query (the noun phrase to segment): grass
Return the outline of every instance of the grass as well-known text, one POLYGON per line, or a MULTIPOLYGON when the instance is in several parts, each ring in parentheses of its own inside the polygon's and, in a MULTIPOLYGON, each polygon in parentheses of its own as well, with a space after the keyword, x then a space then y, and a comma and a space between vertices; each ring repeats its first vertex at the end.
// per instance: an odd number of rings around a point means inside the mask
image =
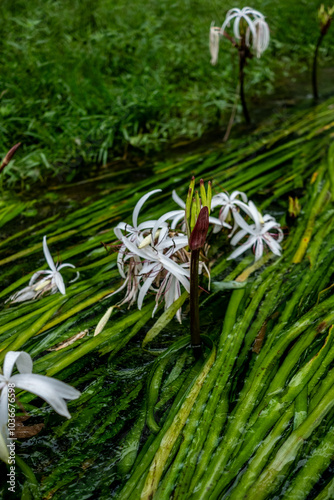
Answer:
MULTIPOLYGON (((78 176, 84 165, 103 164, 126 153, 129 147, 146 152, 160 149, 180 138, 195 138, 227 121, 233 103, 236 84, 236 61, 227 43, 222 41, 219 64, 214 68, 209 65, 208 42, 208 28, 212 20, 222 24, 226 10, 235 4, 229 0, 222 8, 221 2, 198 0, 181 2, 151 1, 98 0, 93 4, 87 0, 76 0, 70 3, 63 0, 33 0, 28 3, 23 0, 3 0, 0 7, 1 30, 0 49, 1 58, 0 91, 0 151, 4 154, 12 144, 22 140, 22 149, 5 173, 6 185, 31 189, 36 182, 46 182, 52 176, 61 182, 69 182, 78 176)), ((283 76, 291 81, 299 71, 306 72, 318 34, 316 11, 321 1, 291 3, 286 1, 274 2, 256 0, 252 5, 265 13, 271 28, 272 40, 270 48, 261 60, 253 60, 247 76, 248 89, 251 95, 263 96, 263 92, 271 92, 283 76)), ((323 63, 330 64, 333 46, 332 37, 327 36, 322 47, 321 58, 323 63)))

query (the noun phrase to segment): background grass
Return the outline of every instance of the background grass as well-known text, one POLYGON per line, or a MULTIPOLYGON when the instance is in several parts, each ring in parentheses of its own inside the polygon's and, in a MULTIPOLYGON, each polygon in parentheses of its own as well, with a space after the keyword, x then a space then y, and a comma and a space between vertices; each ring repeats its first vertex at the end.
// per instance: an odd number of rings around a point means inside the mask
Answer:
MULTIPOLYGON (((237 71, 235 55, 228 43, 222 41, 218 66, 210 67, 208 48, 208 29, 212 20, 221 25, 228 9, 236 4, 229 0, 225 2, 198 0, 173 1, 169 0, 97 0, 93 3, 87 0, 29 0, 2 0, 0 7, 1 38, 0 43, 0 153, 4 154, 12 144, 22 140, 23 147, 5 173, 7 186, 13 186, 19 182, 27 190, 36 181, 45 181, 52 175, 59 175, 62 181, 71 181, 85 164, 96 163, 103 164, 125 152, 129 146, 149 152, 181 137, 196 138, 228 118, 235 93, 237 71)), ((253 60, 246 80, 251 96, 272 92, 282 78, 291 79, 309 68, 319 29, 316 14, 320 1, 281 1, 253 0, 252 6, 261 10, 267 17, 272 37, 270 48, 261 60, 253 60)), ((322 64, 331 63, 334 45, 331 35, 325 38, 321 54, 322 64)), ((306 74, 301 77, 308 82, 306 74)))

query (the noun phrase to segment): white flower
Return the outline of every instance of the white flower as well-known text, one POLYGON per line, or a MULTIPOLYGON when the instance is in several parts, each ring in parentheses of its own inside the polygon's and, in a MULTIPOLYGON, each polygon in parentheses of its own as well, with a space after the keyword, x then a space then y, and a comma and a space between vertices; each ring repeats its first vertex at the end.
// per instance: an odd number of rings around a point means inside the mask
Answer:
MULTIPOLYGON (((8 405, 9 387, 19 388, 33 393, 43 399, 59 414, 68 418, 71 418, 64 399, 74 400, 80 396, 80 392, 66 383, 53 378, 32 373, 33 362, 29 354, 22 351, 18 352, 10 351, 5 356, 3 367, 3 375, 0 374, 0 388, 1 392, 0 401, 0 458, 5 461, 8 459, 8 448, 7 446, 10 442, 8 431, 8 405), (15 364, 20 374, 11 375, 15 364)), ((10 401, 12 398, 12 392, 10 392, 10 401)))
MULTIPOLYGON (((270 37, 269 27, 266 21, 262 18, 259 18, 254 21, 253 25, 256 31, 256 38, 253 37, 253 47, 256 51, 257 58, 260 58, 261 54, 267 49, 269 45, 270 37)), ((246 45, 250 47, 250 35, 251 31, 248 26, 246 33, 246 45)))
POLYGON ((245 35, 245 42, 248 47, 252 46, 256 51, 257 57, 260 57, 262 53, 268 46, 270 37, 268 24, 267 24, 263 15, 258 11, 248 7, 242 9, 234 8, 228 11, 224 22, 221 29, 221 33, 224 33, 225 28, 230 26, 230 22, 234 20, 233 27, 234 36, 238 41, 245 35), (242 25, 242 22, 246 22, 247 28, 242 25), (242 26, 240 30, 240 25, 242 26))
MULTIPOLYGON (((29 285, 10 297, 9 302, 12 303, 22 302, 27 300, 31 300, 37 298, 43 294, 50 292, 50 294, 54 294, 59 290, 62 295, 66 293, 64 281, 59 271, 66 267, 76 268, 73 264, 65 263, 60 265, 54 263, 46 242, 46 235, 43 238, 43 250, 45 258, 50 268, 49 270, 41 270, 34 273, 29 282, 29 285), (46 275, 41 279, 39 279, 41 275, 46 275)), ((68 283, 76 281, 80 275, 78 271, 75 278, 68 283)))
POLYGON ((247 235, 249 236, 245 243, 244 243, 229 256, 227 260, 236 258, 250 248, 253 247, 255 255, 255 261, 259 260, 263 254, 265 244, 276 255, 281 256, 281 248, 280 243, 283 239, 283 233, 280 226, 273 217, 269 215, 261 216, 254 204, 250 201, 248 206, 247 213, 253 220, 254 224, 248 225, 240 215, 241 214, 235 213, 235 219, 241 230, 232 238, 231 243, 234 246, 247 235))
MULTIPOLYGON (((114 233, 121 242, 123 237, 123 232, 125 232, 128 239, 135 244, 139 246, 146 236, 145 231, 153 228, 157 221, 155 220, 146 221, 138 225, 138 220, 139 214, 146 200, 152 195, 161 191, 161 189, 157 189, 149 192, 139 199, 134 209, 132 216, 132 221, 133 225, 121 222, 114 228, 114 233)), ((140 259, 134 257, 129 264, 133 268, 127 280, 118 291, 122 290, 127 284, 128 288, 127 301, 129 301, 131 305, 136 299, 136 295, 132 292, 136 289, 138 282, 138 273, 141 268, 141 264, 140 259)), ((119 251, 117 259, 117 264, 120 275, 125 279, 127 278, 124 271, 124 264, 127 259, 128 261, 130 257, 126 252, 126 247, 123 243, 119 251)))
MULTIPOLYGON (((121 287, 109 296, 113 295, 126 288, 126 295, 119 305, 128 303, 129 307, 137 301, 138 310, 142 308, 145 296, 150 292, 156 295, 156 305, 153 311, 153 316, 159 304, 160 299, 163 295, 166 309, 181 295, 181 284, 189 293, 190 289, 189 279, 190 253, 185 249, 188 245, 188 238, 185 234, 176 232, 176 227, 182 219, 185 230, 185 209, 186 205, 174 190, 172 196, 181 209, 168 212, 156 220, 152 220, 138 224, 138 215, 145 201, 153 194, 162 191, 158 189, 148 193, 139 200, 133 213, 133 226, 123 223, 119 223, 114 230, 115 234, 122 242, 117 259, 117 263, 120 274, 125 280, 121 287), (166 221, 171 221, 170 227, 166 221)), ((210 218, 210 222, 220 226, 220 220, 216 218, 210 218)), ((205 264, 200 261, 200 272, 205 269, 209 272, 205 264)), ((181 309, 176 314, 178 320, 181 321, 181 309)))
MULTIPOLYGON (((157 243, 152 242, 143 248, 139 248, 135 244, 125 237, 121 238, 128 251, 126 257, 141 259, 141 269, 136 271, 137 275, 137 279, 134 283, 135 288, 127 293, 130 298, 138 294, 138 298, 137 303, 138 309, 142 308, 143 301, 149 290, 156 291, 156 305, 153 311, 152 317, 158 306, 160 297, 165 293, 165 306, 166 308, 178 298, 181 294, 180 283, 189 293, 190 289, 189 259, 184 258, 184 262, 178 263, 174 260, 180 260, 180 251, 188 245, 188 239, 185 235, 170 237, 165 233, 161 232, 157 243)), ((130 276, 128 275, 128 282, 130 282, 130 276)))
POLYGON ((236 221, 235 215, 240 208, 247 211, 247 197, 245 193, 238 191, 234 191, 230 196, 227 192, 218 194, 213 196, 211 205, 211 209, 214 210, 217 206, 221 206, 219 217, 221 224, 220 226, 216 225, 214 227, 213 232, 216 233, 224 227, 231 229, 231 225, 229 224, 233 216, 234 222, 234 226, 230 236, 231 237, 235 231, 237 229, 238 225, 236 221), (240 196, 241 200, 238 199, 240 196))

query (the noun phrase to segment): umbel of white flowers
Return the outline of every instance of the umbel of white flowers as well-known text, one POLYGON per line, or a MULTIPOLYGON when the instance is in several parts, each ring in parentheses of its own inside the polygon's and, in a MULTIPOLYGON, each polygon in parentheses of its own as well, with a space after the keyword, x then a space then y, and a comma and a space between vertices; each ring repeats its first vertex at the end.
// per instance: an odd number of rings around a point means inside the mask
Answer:
POLYGON ((256 10, 245 6, 243 9, 234 8, 228 11, 224 22, 221 27, 216 27, 212 22, 210 29, 209 43, 211 58, 211 64, 215 65, 218 61, 219 45, 219 40, 222 35, 228 38, 238 47, 238 42, 243 40, 247 47, 254 49, 257 57, 259 58, 269 45, 270 38, 270 34, 268 25, 263 14, 256 10), (233 32, 235 39, 230 38, 225 31, 233 22, 233 32))
MULTIPOLYGON (((34 273, 29 282, 29 285, 11 296, 8 302, 13 303, 21 302, 38 298, 43 295, 48 294, 53 294, 59 291, 63 296, 66 292, 64 281, 62 275, 60 274, 60 270, 66 267, 76 268, 75 266, 69 263, 55 264, 47 245, 46 236, 43 236, 43 252, 50 269, 48 270, 41 270, 34 273)), ((76 272, 76 277, 68 283, 76 281, 79 277, 79 272, 76 272)))
MULTIPOLYGON (((114 229, 115 234, 122 244, 117 257, 117 263, 119 272, 124 281, 123 285, 111 295, 113 295, 125 289, 126 293, 124 298, 118 305, 128 303, 129 307, 137 301, 137 306, 141 310, 146 294, 155 294, 156 300, 156 305, 153 311, 153 316, 161 299, 165 299, 165 310, 181 296, 181 286, 189 292, 190 288, 190 253, 188 249, 188 238, 185 232, 185 202, 173 191, 173 200, 179 205, 179 209, 165 213, 157 220, 149 220, 138 224, 138 217, 147 199, 154 194, 162 191, 158 189, 146 194, 138 201, 133 212, 132 225, 121 221, 114 229), (176 229, 180 223, 180 230, 176 229)), ((281 256, 281 248, 280 243, 284 237, 279 223, 270 215, 262 216, 253 203, 247 199, 246 194, 235 190, 230 196, 226 191, 213 196, 211 204, 211 211, 219 208, 218 217, 210 217, 209 221, 213 226, 213 234, 225 229, 230 230, 231 245, 235 246, 244 239, 244 241, 227 259, 233 259, 239 256, 252 247, 256 261, 260 259, 266 246, 276 255, 281 256), (245 217, 250 218, 250 223, 246 222, 245 217)), ((210 273, 203 258, 199 266, 199 273, 205 270, 210 278, 210 273)), ((181 322, 181 309, 176 314, 177 319, 181 322)), ((204 255, 207 248, 203 248, 204 255)))
POLYGON ((5 356, 3 367, 3 374, 0 374, 0 459, 6 462, 8 458, 8 446, 12 440, 8 430, 8 407, 9 399, 12 404, 13 394, 9 389, 13 388, 17 388, 28 391, 42 398, 59 414, 68 418, 72 418, 71 417, 64 399, 73 400, 78 398, 81 394, 78 390, 63 382, 53 378, 32 373, 33 362, 30 355, 23 351, 18 352, 10 351, 5 356), (19 373, 12 375, 15 364, 19 373))

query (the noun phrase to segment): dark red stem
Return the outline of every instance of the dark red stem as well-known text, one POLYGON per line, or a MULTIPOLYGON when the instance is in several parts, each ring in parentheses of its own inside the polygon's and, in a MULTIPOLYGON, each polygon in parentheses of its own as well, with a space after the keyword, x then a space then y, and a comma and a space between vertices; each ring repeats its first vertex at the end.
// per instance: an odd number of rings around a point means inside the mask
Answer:
POLYGON ((198 282, 199 260, 200 249, 196 249, 191 251, 190 273, 190 319, 191 341, 194 355, 197 359, 201 356, 202 352, 200 333, 199 308, 199 289, 198 282))

